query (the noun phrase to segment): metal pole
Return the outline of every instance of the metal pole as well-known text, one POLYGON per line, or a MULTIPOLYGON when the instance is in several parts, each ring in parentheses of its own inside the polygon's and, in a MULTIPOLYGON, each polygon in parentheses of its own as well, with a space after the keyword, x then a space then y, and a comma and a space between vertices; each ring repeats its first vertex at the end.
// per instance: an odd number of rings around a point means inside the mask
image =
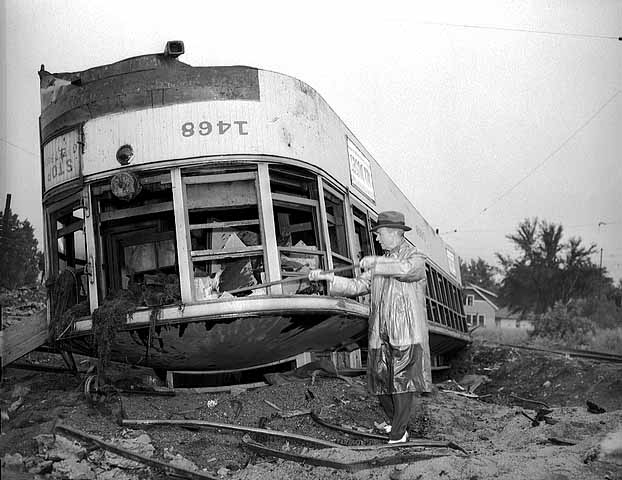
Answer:
POLYGON ((603 253, 603 249, 601 246, 600 251, 599 271, 598 284, 598 299, 600 300, 601 289, 602 279, 602 263, 603 253))
POLYGON ((2 236, 6 238, 7 236, 8 238, 8 227, 10 211, 11 199, 11 194, 7 192, 5 206, 3 217, 2 230, 2 236))

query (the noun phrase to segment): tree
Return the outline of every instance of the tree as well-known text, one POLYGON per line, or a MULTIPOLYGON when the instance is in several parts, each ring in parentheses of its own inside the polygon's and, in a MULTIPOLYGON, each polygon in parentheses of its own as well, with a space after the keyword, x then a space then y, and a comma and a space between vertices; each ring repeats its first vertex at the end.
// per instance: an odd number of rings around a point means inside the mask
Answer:
POLYGON ((499 287, 494 278, 497 269, 489 264, 482 258, 478 257, 477 261, 472 259, 467 263, 461 260, 460 265, 462 280, 463 285, 474 284, 492 292, 496 293, 499 287))
POLYGON ((594 297, 600 289, 611 285, 613 280, 605 275, 605 271, 594 264, 589 257, 596 251, 596 245, 583 246, 581 238, 571 238, 566 242, 562 242, 563 226, 535 219, 526 219, 519 224, 516 233, 506 236, 519 249, 519 257, 513 258, 496 253, 505 276, 499 290, 500 302, 514 311, 544 313, 558 301, 566 303, 572 299, 594 297))
POLYGON ((38 242, 34 236, 34 229, 28 220, 20 221, 17 214, 11 214, 9 209, 7 216, 2 222, 2 232, 0 232, 0 286, 12 289, 21 286, 30 284, 36 281, 43 267, 43 255, 38 248, 38 242))

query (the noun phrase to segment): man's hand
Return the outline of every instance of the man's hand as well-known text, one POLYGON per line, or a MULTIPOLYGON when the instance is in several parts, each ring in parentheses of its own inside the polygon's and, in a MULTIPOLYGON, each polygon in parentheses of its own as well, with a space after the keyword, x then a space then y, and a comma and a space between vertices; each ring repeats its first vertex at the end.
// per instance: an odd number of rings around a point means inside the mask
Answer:
POLYGON ((314 269, 309 272, 308 277, 309 281, 323 281, 321 280, 332 281, 334 278, 334 273, 326 273, 324 272, 320 269, 314 269))
POLYGON ((368 270, 373 269, 376 265, 377 261, 377 257, 375 256, 365 256, 360 260, 359 265, 362 270, 368 270))

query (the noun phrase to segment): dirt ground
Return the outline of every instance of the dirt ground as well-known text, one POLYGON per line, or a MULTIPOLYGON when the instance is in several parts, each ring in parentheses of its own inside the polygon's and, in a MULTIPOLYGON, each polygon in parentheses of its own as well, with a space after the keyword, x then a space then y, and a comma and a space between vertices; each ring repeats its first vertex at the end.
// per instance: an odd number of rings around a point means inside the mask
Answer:
MULTIPOLYGON (((622 480, 622 364, 594 362, 475 343, 454 362, 454 368, 436 381, 439 388, 458 388, 447 378, 462 382, 467 388, 488 377, 474 392, 481 398, 470 398, 436 388, 431 396, 417 398, 410 426, 411 437, 455 442, 468 451, 468 455, 449 448, 415 448, 372 450, 319 449, 290 441, 253 437, 278 450, 343 462, 364 461, 420 452, 420 458, 403 464, 348 471, 259 456, 241 447, 243 433, 211 429, 192 430, 168 426, 134 430, 118 426, 119 417, 138 419, 191 419, 267 428, 310 436, 348 446, 379 444, 383 443, 339 432, 316 424, 308 415, 282 419, 270 402, 284 410, 314 409, 333 424, 372 429, 375 421, 385 420, 374 397, 365 392, 364 377, 353 377, 351 381, 319 376, 294 383, 219 394, 180 393, 173 397, 133 395, 110 396, 101 403, 88 404, 83 393, 83 376, 5 368, 0 397, 3 414, 0 455, 3 459, 3 479, 15 478, 134 479, 166 477, 152 470, 120 466, 95 449, 81 449, 74 464, 53 450, 62 450, 62 439, 45 437, 58 421, 116 444, 143 442, 154 458, 178 464, 216 478, 253 480, 260 479, 441 479, 445 480, 522 479, 595 479, 622 480), (546 403, 552 411, 536 427, 522 412, 534 418, 540 405, 516 399, 513 395, 546 403), (588 399, 606 412, 590 413, 586 405, 588 399)), ((111 374, 118 388, 153 385, 154 377, 150 370, 117 364, 111 374)), ((38 364, 63 366, 60 357, 47 354, 32 354, 26 360, 38 364)), ((79 369, 86 370, 90 361, 84 360, 79 369)))

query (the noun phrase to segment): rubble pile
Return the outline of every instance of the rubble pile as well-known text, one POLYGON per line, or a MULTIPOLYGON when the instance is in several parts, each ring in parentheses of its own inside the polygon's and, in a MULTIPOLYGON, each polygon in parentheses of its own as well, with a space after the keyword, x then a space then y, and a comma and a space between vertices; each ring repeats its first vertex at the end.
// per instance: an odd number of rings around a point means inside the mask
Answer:
POLYGON ((42 310, 46 307, 46 294, 45 287, 40 285, 35 285, 28 287, 20 287, 16 289, 8 289, 0 286, 0 305, 2 309, 2 328, 6 328, 10 325, 21 320, 21 317, 27 317, 35 314, 42 310))
MULTIPOLYGON (((34 475, 41 479, 164 479, 173 474, 180 478, 263 479, 359 479, 478 480, 493 479, 622 480, 622 401, 617 390, 618 379, 622 377, 622 364, 577 363, 564 358, 575 370, 575 385, 566 377, 563 392, 571 392, 569 404, 560 402, 551 392, 562 388, 555 367, 532 373, 534 358, 510 353, 512 368, 520 368, 521 361, 534 377, 517 377, 521 383, 507 377, 506 363, 493 370, 481 365, 461 365, 469 373, 437 383, 433 394, 417 398, 410 424, 411 444, 390 447, 376 426, 385 420, 374 396, 367 394, 364 376, 346 377, 321 375, 310 371, 307 378, 288 382, 283 375, 278 383, 256 388, 233 387, 220 392, 178 389, 171 395, 128 394, 117 388, 117 392, 90 403, 83 398, 81 378, 65 374, 34 373, 8 369, 0 396, 0 404, 5 411, 11 410, 3 420, 0 447, 3 471, 34 475), (600 384, 598 389, 585 387, 589 377, 600 384), (492 403, 493 393, 504 402, 492 403)), ((115 377, 122 381, 124 391, 144 389, 148 370, 113 364, 115 377)), ((539 359, 546 368, 548 360, 539 359)))

